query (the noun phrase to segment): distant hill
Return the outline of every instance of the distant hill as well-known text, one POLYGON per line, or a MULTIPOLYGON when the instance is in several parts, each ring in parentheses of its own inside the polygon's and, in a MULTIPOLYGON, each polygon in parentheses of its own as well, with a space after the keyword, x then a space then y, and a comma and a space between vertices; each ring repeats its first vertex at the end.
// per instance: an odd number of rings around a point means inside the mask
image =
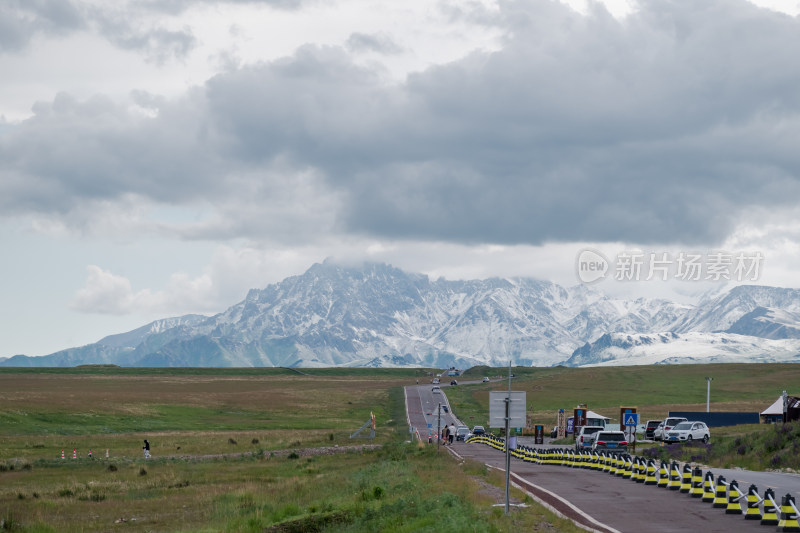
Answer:
POLYGON ((93 344, 61 351, 42 357, 15 356, 0 362, 0 366, 72 366, 86 364, 115 364, 124 366, 303 367, 356 366, 365 367, 458 367, 519 365, 524 366, 623 364, 729 361, 795 361, 800 351, 800 290, 757 286, 740 286, 691 306, 660 299, 621 300, 584 285, 568 287, 528 278, 449 281, 406 272, 381 263, 348 268, 328 261, 268 287, 249 291, 245 299, 215 316, 189 315, 156 321, 129 332, 109 336, 93 344))

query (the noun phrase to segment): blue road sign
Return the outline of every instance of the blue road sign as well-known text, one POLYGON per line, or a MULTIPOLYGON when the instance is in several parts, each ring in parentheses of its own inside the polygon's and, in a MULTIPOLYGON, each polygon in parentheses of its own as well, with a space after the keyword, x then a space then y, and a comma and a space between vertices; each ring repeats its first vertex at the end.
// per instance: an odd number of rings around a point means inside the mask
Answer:
POLYGON ((638 425, 638 413, 627 413, 625 416, 624 425, 627 426, 632 426, 634 427, 638 425))

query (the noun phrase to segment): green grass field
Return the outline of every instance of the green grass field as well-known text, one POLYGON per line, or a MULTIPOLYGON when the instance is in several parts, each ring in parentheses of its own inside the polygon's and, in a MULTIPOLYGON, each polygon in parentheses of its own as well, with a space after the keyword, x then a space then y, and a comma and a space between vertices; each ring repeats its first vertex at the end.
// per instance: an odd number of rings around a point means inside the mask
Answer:
MULTIPOLYGON (((579 404, 585 404, 592 410, 611 418, 613 423, 619 423, 619 407, 636 407, 641 420, 665 418, 669 411, 706 411, 707 376, 714 377, 711 386, 711 410, 719 411, 761 412, 774 402, 784 390, 796 395, 800 394, 800 364, 711 364, 707 365, 668 365, 586 368, 549 367, 545 368, 513 368, 512 389, 526 391, 527 409, 533 423, 552 427, 556 422, 558 410, 563 408, 569 412, 579 404)), ((484 420, 488 407, 489 390, 507 390, 508 385, 505 381, 462 386, 447 391, 448 397, 459 415, 466 420, 484 420)), ((490 376, 507 377, 508 368, 475 367, 466 372, 462 380, 490 376)))
POLYGON ((503 501, 502 476, 479 465, 458 465, 449 455, 424 444, 403 442, 407 437, 402 387, 428 378, 428 372, 327 369, 298 372, 285 370, 131 369, 94 367, 67 369, 0 369, 0 531, 42 532, 143 531, 432 531, 444 524, 472 531, 505 531, 545 527, 551 530, 577 531, 572 525, 535 505, 507 516, 491 505, 503 501), (378 451, 330 452, 373 442, 349 437, 372 413, 376 414, 378 451), (144 460, 141 448, 144 437, 151 442, 153 458, 144 460))
MULTIPOLYGON (((476 464, 457 464, 449 455, 424 444, 408 444, 402 386, 429 381, 429 370, 319 369, 134 369, 103 366, 62 369, 0 369, 0 531, 48 532, 137 531, 435 531, 443 524, 471 531, 545 530, 577 531, 571 523, 558 519, 536 505, 505 515, 494 504, 504 501, 503 476, 476 464), (349 451, 345 453, 305 455, 303 450, 319 450, 369 442, 349 437, 373 412, 377 417, 379 451, 349 451), (145 461, 141 448, 144 437, 151 441, 153 458, 145 461)), ((761 411, 785 389, 795 395, 800 387, 800 365, 701 365, 586 369, 552 368, 514 368, 513 390, 525 390, 532 423, 554 424, 556 411, 584 403, 594 410, 616 419, 621 405, 637 407, 643 419, 664 417, 669 410, 705 410, 706 375, 712 375, 712 410, 761 411)), ((760 468, 789 467, 799 438, 795 428, 756 426, 714 430, 713 449, 660 449, 652 453, 683 454, 681 458, 760 468)), ((455 412, 469 424, 484 422, 488 414, 488 391, 507 389, 507 381, 448 388, 447 393, 455 412)), ((508 369, 475 368, 461 378, 505 375, 508 369)))

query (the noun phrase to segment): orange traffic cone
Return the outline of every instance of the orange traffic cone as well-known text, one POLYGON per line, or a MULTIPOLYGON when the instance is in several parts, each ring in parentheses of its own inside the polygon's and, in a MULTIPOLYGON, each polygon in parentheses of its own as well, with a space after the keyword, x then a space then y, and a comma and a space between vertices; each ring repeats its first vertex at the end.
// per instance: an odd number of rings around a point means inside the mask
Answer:
POLYGON ((65 459, 65 453, 63 449, 62 448, 61 456, 62 460, 65 459))
POLYGON ((73 451, 73 459, 77 459, 77 454, 75 448, 73 451))

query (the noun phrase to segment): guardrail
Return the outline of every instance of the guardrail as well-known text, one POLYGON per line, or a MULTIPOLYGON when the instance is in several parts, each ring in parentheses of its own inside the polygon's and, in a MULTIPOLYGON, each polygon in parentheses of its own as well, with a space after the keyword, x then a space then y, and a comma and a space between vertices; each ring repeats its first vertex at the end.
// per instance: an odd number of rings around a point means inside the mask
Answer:
MULTIPOLYGON (((745 520, 759 520, 761 525, 774 526, 781 532, 800 532, 800 515, 794 498, 789 492, 782 498, 780 507, 775 500, 775 494, 771 488, 766 489, 763 498, 759 496, 757 487, 752 484, 744 494, 739 489, 737 481, 726 482, 724 476, 715 477, 710 469, 704 475, 702 469, 685 463, 682 468, 677 462, 667 465, 663 460, 657 469, 654 461, 626 453, 588 450, 574 450, 570 448, 533 448, 523 445, 508 451, 512 457, 528 463, 543 465, 558 465, 570 468, 581 468, 605 472, 613 476, 655 487, 678 491, 711 504, 713 508, 724 509, 726 514, 742 514, 745 520), (741 508, 743 499, 747 508, 741 508)), ((478 435, 467 438, 465 442, 487 445, 499 451, 505 452, 505 439, 489 435, 478 435)))

